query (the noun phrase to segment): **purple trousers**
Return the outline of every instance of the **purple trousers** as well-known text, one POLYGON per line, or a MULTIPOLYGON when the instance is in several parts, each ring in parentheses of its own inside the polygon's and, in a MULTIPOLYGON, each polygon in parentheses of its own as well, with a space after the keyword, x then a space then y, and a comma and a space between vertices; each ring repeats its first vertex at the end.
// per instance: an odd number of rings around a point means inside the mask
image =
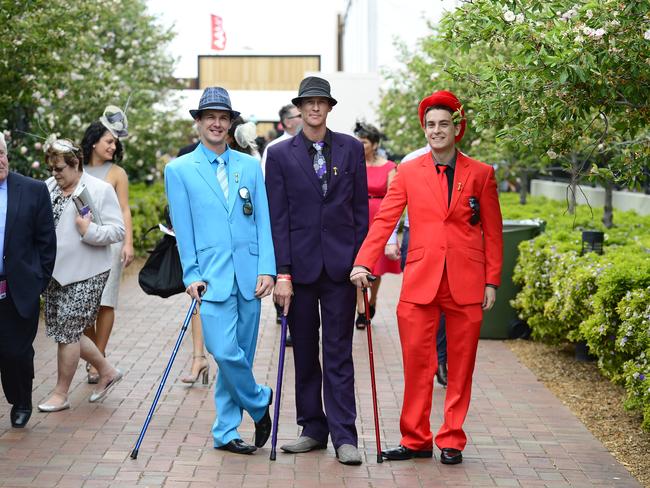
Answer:
POLYGON ((348 281, 334 283, 324 271, 318 280, 311 284, 294 284, 294 294, 288 318, 293 345, 295 372, 297 423, 303 427, 302 434, 325 444, 330 434, 335 449, 346 443, 356 447, 358 439, 355 425, 356 411, 354 388, 354 368, 352 354, 356 294, 354 286, 348 281), (319 341, 321 322, 322 327, 323 365, 320 364, 319 341))

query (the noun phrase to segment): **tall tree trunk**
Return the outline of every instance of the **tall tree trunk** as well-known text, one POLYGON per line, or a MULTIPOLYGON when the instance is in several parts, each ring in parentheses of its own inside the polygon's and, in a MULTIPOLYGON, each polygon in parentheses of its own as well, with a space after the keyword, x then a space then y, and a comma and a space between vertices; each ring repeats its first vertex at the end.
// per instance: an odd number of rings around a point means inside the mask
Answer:
POLYGON ((571 178, 570 185, 568 189, 568 208, 567 210, 569 214, 574 215, 576 208, 576 202, 578 182, 578 176, 579 172, 578 165, 578 160, 574 152, 571 157, 572 164, 571 167, 571 178))
POLYGON ((607 229, 612 228, 614 224, 613 221, 613 183, 610 181, 605 181, 604 183, 605 195, 604 210, 602 222, 607 229))
POLYGON ((519 203, 524 206, 527 202, 528 186, 528 171, 524 169, 521 173, 520 180, 519 199, 519 203))

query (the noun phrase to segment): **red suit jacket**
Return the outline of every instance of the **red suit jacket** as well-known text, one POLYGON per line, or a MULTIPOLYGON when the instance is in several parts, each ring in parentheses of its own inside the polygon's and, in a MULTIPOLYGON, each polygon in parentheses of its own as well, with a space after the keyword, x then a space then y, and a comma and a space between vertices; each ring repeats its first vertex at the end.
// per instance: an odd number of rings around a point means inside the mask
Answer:
POLYGON ((458 152, 455 169, 451 202, 447 211, 445 204, 446 195, 442 192, 435 167, 430 153, 399 165, 397 173, 385 197, 354 263, 372 269, 407 204, 410 223, 410 239, 400 300, 417 304, 427 304, 432 302, 436 296, 446 262, 448 280, 453 299, 460 305, 483 303, 485 284, 500 285, 503 246, 502 221, 493 168, 458 152), (472 212, 469 203, 471 195, 480 202, 480 224, 470 225, 472 212))

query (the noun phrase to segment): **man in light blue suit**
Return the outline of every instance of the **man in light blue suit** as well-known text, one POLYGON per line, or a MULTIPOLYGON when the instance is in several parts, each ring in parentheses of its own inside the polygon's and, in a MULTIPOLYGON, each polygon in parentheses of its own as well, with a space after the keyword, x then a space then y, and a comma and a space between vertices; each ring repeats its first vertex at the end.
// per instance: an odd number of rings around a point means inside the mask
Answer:
POLYGON ((217 415, 212 431, 216 448, 240 454, 249 454, 265 444, 271 432, 269 409, 272 399, 272 389, 256 383, 252 370, 260 317, 260 299, 272 292, 276 270, 265 184, 259 162, 250 156, 229 148, 224 140, 232 121, 240 112, 233 111, 227 91, 219 87, 210 87, 204 91, 197 110, 189 110, 196 123, 201 142, 194 151, 176 159, 165 167, 165 181, 172 222, 176 235, 187 294, 201 302, 200 310, 206 347, 216 360, 219 370, 215 392, 217 415), (244 442, 237 430, 245 409, 255 421, 254 446, 244 442), (201 285, 206 289, 201 298, 199 291, 201 285))

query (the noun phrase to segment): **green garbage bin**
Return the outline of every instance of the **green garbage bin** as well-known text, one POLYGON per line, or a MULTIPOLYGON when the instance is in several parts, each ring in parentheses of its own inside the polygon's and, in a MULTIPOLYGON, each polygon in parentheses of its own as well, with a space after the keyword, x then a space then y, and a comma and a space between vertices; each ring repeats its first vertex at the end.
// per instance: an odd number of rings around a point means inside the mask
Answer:
POLYGON ((480 337, 486 339, 500 339, 517 338, 525 334, 526 326, 518 318, 515 310, 511 307, 510 302, 516 295, 520 289, 513 283, 512 278, 517 258, 519 254, 518 247, 520 242, 534 238, 545 229, 545 221, 538 219, 532 220, 503 220, 503 239, 504 243, 501 282, 494 307, 484 314, 480 337))

